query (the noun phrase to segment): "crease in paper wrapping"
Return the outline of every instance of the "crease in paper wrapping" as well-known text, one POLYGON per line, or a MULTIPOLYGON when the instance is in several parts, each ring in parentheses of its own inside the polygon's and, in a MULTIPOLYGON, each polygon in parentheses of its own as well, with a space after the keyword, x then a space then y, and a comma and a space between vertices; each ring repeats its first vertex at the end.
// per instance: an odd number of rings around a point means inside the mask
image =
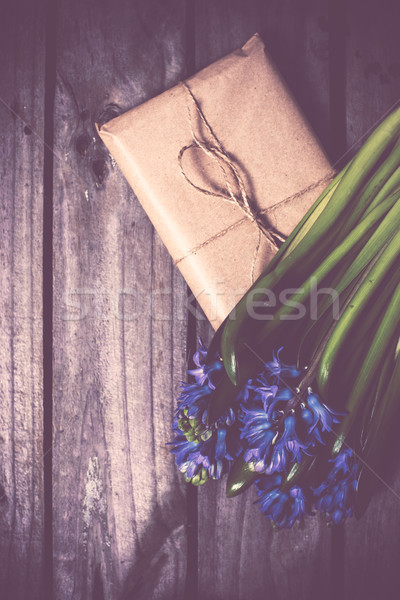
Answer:
MULTIPOLYGON (((218 197, 194 189, 182 175, 178 159, 181 149, 194 143, 190 126, 201 140, 210 141, 192 100, 182 84, 173 88, 101 126, 99 134, 124 174, 214 328, 219 325, 250 286, 252 265, 259 238, 257 225, 244 217, 242 210, 218 197)), ((257 33, 240 49, 214 63, 186 81, 217 138, 239 167, 248 194, 258 210, 271 209, 264 213, 272 227, 285 235, 289 234, 325 186, 327 181, 288 201, 282 202, 325 178, 331 170, 328 160, 268 55, 261 39, 257 33)), ((182 168, 191 181, 199 187, 212 191, 224 188, 223 176, 214 161, 198 149, 190 148, 182 158, 182 168)), ((275 252, 265 237, 261 235, 261 245, 258 251, 253 276, 257 277, 275 252)))

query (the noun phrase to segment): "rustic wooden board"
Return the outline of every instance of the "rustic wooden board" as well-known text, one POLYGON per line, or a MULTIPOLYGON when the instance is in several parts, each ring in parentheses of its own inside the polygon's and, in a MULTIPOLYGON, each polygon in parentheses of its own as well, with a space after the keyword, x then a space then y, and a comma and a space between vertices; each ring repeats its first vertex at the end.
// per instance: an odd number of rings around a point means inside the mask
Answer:
MULTIPOLYGON (((391 1, 378 4, 353 0, 349 3, 347 23, 347 76, 346 80, 347 102, 347 142, 349 146, 358 142, 400 98, 400 45, 397 25, 398 3, 391 1)), ((345 569, 344 573, 345 599, 358 600, 377 597, 386 598, 397 596, 400 583, 399 561, 400 557, 400 539, 398 534, 400 525, 400 451, 397 443, 393 447, 395 456, 384 477, 394 493, 381 484, 377 485, 377 491, 365 515, 358 521, 352 520, 347 523, 345 529, 344 560, 345 569)))
MULTIPOLYGON (((330 577, 330 533, 319 518, 307 520, 303 526, 296 525, 291 531, 275 531, 253 503, 257 499, 253 489, 239 497, 228 500, 225 496, 225 482, 211 483, 199 490, 198 526, 199 536, 199 597, 203 600, 237 599, 292 598, 308 598, 328 596, 330 577)), ((201 67, 240 46, 257 30, 262 34, 268 49, 325 146, 329 151, 328 34, 328 21, 327 2, 298 3, 294 2, 225 1, 216 3, 202 0, 196 4, 196 66, 201 67)), ((210 331, 201 323, 200 328, 204 338, 210 337, 210 331)))
POLYGON ((259 32, 263 38, 269 53, 278 66, 281 73, 320 139, 325 150, 329 153, 329 72, 328 68, 329 50, 329 26, 328 1, 309 0, 305 2, 262 0, 252 0, 246 3, 242 0, 213 2, 209 0, 197 0, 196 5, 196 67, 201 68, 214 59, 228 53, 242 44, 255 32, 259 32))
POLYGON ((11 600, 42 599, 43 534, 42 405, 42 264, 41 260, 42 244, 44 97, 44 24, 42 2, 31 3, 22 14, 17 3, 3 6, 0 24, 0 126, 1 135, 0 156, 0 420, 0 588, 3 597, 11 600))
MULTIPOLYGON (((190 71, 196 70, 243 44, 257 29, 263 36, 269 50, 327 151, 336 159, 343 141, 329 125, 343 126, 340 105, 343 88, 340 48, 332 48, 332 39, 346 44, 347 146, 352 146, 400 96, 400 65, 395 0, 382 2, 379 11, 373 2, 353 0, 347 4, 347 37, 342 1, 205 0, 59 1, 56 46, 48 48, 57 54, 57 90, 54 117, 54 436, 53 477, 55 598, 60 599, 196 599, 197 582, 200 600, 234 599, 341 597, 355 599, 392 596, 400 583, 398 574, 400 506, 397 496, 381 487, 364 517, 330 533, 317 518, 289 531, 275 532, 253 504, 253 492, 227 501, 223 483, 210 483, 198 493, 184 484, 164 443, 170 438, 170 427, 179 381, 184 376, 187 332, 186 287, 136 199, 96 135, 93 121, 105 120, 162 91, 190 71)), ((43 442, 42 249, 45 9, 39 0, 3 9, 0 31, 1 214, 0 399, 0 590, 10 600, 42 599, 44 497, 42 447, 43 442)), ((389 486, 400 491, 399 469, 388 475, 389 486)), ((212 334, 209 325, 201 321, 196 328, 207 341, 212 334)), ((189 331, 189 343, 194 345, 193 319, 189 331)))
POLYGON ((54 120, 56 149, 62 160, 55 165, 54 186, 54 472, 54 549, 55 591, 57 599, 114 598, 182 598, 185 585, 186 555, 186 490, 167 447, 178 384, 184 373, 186 336, 185 284, 172 266, 170 258, 132 192, 95 133, 94 120, 106 120, 171 86, 185 73, 184 1, 175 0, 166 6, 162 1, 114 2, 59 1, 57 48, 57 88, 54 120))

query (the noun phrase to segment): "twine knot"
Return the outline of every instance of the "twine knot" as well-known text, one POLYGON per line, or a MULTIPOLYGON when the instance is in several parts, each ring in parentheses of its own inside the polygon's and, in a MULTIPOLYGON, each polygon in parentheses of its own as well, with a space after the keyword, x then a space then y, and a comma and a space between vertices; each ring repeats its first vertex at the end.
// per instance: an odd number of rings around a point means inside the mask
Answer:
MULTIPOLYGON (((250 275, 252 284, 254 280, 254 271, 263 235, 275 252, 285 240, 284 236, 267 224, 266 213, 279 205, 301 196, 316 187, 323 182, 331 180, 335 173, 330 173, 324 178, 314 183, 296 194, 282 200, 272 207, 259 211, 247 193, 239 168, 235 161, 224 148, 222 144, 215 134, 207 120, 197 100, 186 82, 182 82, 188 98, 187 108, 188 114, 188 121, 193 141, 192 143, 183 147, 179 152, 178 159, 181 173, 190 186, 205 195, 219 198, 240 208, 247 219, 255 223, 258 229, 258 240, 253 257, 250 275), (186 173, 183 164, 183 155, 192 148, 200 150, 214 161, 222 174, 225 186, 225 190, 211 191, 196 185, 186 173), (194 107, 209 136, 209 141, 199 138, 194 128, 192 117, 191 107, 194 107)), ((241 223, 242 219, 203 242, 185 256, 179 259, 176 264, 185 258, 223 235, 241 223)))

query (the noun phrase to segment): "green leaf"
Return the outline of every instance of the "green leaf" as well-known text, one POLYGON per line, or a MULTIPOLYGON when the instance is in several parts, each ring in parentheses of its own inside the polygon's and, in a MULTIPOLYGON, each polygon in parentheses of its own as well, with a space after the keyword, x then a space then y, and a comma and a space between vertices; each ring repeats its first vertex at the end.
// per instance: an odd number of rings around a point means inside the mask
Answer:
MULTIPOLYGON (((396 269, 392 269, 382 283, 382 286, 371 295, 370 299, 347 335, 342 352, 340 352, 334 365, 324 397, 324 401, 335 409, 342 410, 344 401, 348 398, 353 389, 356 377, 365 361, 373 341, 381 324, 381 320, 387 309, 399 280, 396 269)), ((377 374, 373 379, 363 401, 364 408, 367 401, 372 402, 372 397, 384 357, 377 357, 377 362, 372 365, 377 374)), ((354 300, 352 296, 349 305, 354 300)), ((367 409, 363 408, 364 415, 367 409)))
POLYGON ((382 187, 368 207, 363 216, 364 217, 368 215, 377 205, 387 197, 395 192, 399 190, 400 184, 400 167, 398 167, 391 176, 382 187))
MULTIPOLYGON (((311 321, 302 338, 298 349, 297 358, 297 368, 300 370, 311 364, 328 332, 334 323, 335 315, 331 309, 333 304, 333 298, 329 296, 324 296, 317 307, 317 312, 318 318, 311 321)), ((330 287, 338 292, 338 299, 340 307, 344 307, 350 300, 354 293, 356 284, 361 280, 361 275, 356 276, 352 282, 345 289, 342 293, 339 293, 340 283, 343 279, 345 270, 341 270, 340 275, 330 287)))
POLYGON ((397 426, 399 414, 400 403, 399 399, 400 379, 400 356, 397 356, 394 370, 389 382, 386 392, 369 426, 368 439, 363 452, 363 462, 358 481, 357 493, 355 509, 355 513, 358 518, 365 512, 376 486, 379 482, 387 457, 388 445, 397 426))
MULTIPOLYGON (((303 268, 303 262, 306 264, 315 259, 315 250, 321 257, 322 249, 326 250, 332 242, 336 242, 341 230, 336 225, 350 227, 357 217, 355 211, 345 213, 354 198, 368 179, 384 154, 397 138, 400 130, 400 108, 393 111, 375 130, 368 139, 334 186, 330 186, 329 190, 332 194, 323 211, 314 221, 311 227, 303 238, 301 233, 302 227, 296 228, 296 233, 284 247, 281 254, 277 256, 275 274, 278 280, 292 268, 297 265, 303 268), (296 236, 301 236, 301 240, 295 245, 296 236), (280 259, 286 252, 286 258, 280 259)), ((226 371, 232 383, 236 384, 238 379, 237 341, 243 324, 247 317, 246 295, 236 308, 236 320, 229 319, 224 327, 221 343, 221 351, 226 371)), ((255 289, 262 287, 273 288, 275 282, 267 281, 262 277, 256 284, 255 289)), ((319 205, 319 201, 303 225, 305 225, 319 205)), ((270 266, 267 277, 271 274, 270 266)), ((322 195, 326 200, 328 194, 322 195)))
POLYGON ((317 282, 321 282, 359 242, 363 240, 387 211, 391 207, 384 220, 377 228, 355 260, 353 261, 349 271, 344 277, 337 289, 339 293, 359 274, 376 254, 390 235, 399 228, 400 218, 400 200, 396 201, 397 196, 388 198, 371 212, 369 216, 360 222, 354 229, 326 258, 300 287, 298 291, 290 297, 290 304, 283 305, 274 315, 273 319, 259 329, 259 333, 253 338, 253 344, 257 346, 270 336, 280 326, 282 321, 287 319, 297 310, 293 303, 304 304, 310 295, 317 282))
MULTIPOLYGON (((337 431, 338 438, 334 445, 333 453, 337 454, 350 432, 353 426, 358 420, 360 412, 364 407, 365 398, 367 398, 377 372, 381 366, 382 360, 391 344, 394 336, 398 330, 400 322, 400 283, 396 289, 392 297, 389 305, 381 320, 380 325, 370 345, 367 355, 355 381, 352 391, 346 404, 346 408, 348 415, 342 422, 337 431)), ((400 240, 400 231, 399 238, 397 244, 400 240)), ((381 260, 377 265, 381 264, 381 260)))
POLYGON ((229 499, 242 493, 251 486, 260 475, 250 468, 249 464, 245 462, 242 454, 233 464, 227 479, 226 495, 229 499))
MULTIPOLYGON (((371 296, 379 287, 392 266, 398 258, 400 254, 400 231, 398 231, 387 244, 387 246, 366 279, 362 283, 354 297, 351 304, 347 308, 337 324, 326 346, 319 365, 317 380, 319 391, 323 396, 327 390, 330 374, 332 373, 335 362, 350 330, 366 305, 371 296)), ((388 221, 388 225, 392 225, 396 230, 399 226, 400 212, 400 202, 398 202, 389 213, 384 222, 388 221), (390 220, 391 214, 395 208, 397 212, 396 219, 390 220)))
POLYGON ((378 166, 376 170, 357 195, 357 199, 354 203, 354 207, 352 211, 351 218, 344 229, 348 232, 359 219, 369 214, 377 205, 398 187, 400 181, 396 184, 397 178, 393 175, 400 163, 400 140, 397 140, 394 146, 390 151, 389 155, 385 157, 382 163, 378 166))
POLYGON ((308 456, 304 457, 300 463, 294 463, 291 469, 286 477, 283 481, 281 487, 281 491, 288 491, 292 486, 297 485, 301 486, 304 482, 304 478, 309 478, 310 474, 314 468, 316 463, 316 456, 308 456))
POLYGON ((377 384, 373 390, 370 401, 366 403, 360 424, 360 430, 358 444, 359 451, 363 451, 367 448, 371 438, 371 432, 374 430, 372 424, 377 411, 386 392, 389 382, 394 370, 396 356, 395 353, 395 348, 398 340, 394 338, 393 348, 386 353, 382 362, 382 365, 379 367, 380 373, 377 384))

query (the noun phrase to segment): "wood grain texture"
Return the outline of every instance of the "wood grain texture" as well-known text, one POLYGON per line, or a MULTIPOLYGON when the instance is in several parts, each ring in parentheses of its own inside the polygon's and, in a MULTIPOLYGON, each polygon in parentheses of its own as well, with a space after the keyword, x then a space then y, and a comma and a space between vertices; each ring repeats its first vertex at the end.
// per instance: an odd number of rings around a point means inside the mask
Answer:
POLYGON ((351 0, 347 7, 347 38, 346 69, 347 119, 347 140, 348 146, 359 142, 394 105, 400 99, 400 44, 398 34, 398 4, 393 0, 385 0, 379 5, 372 0, 364 2, 357 0, 351 0))
MULTIPOLYGON (((285 600, 328 596, 330 576, 330 533, 319 518, 306 520, 303 526, 295 525, 291 531, 275 531, 253 503, 257 499, 253 488, 239 497, 229 500, 225 496, 225 483, 212 483, 199 490, 199 595, 202 600, 221 600, 228 597, 236 600, 274 598, 285 600)), ((276 63, 313 126, 317 130, 327 150, 329 141, 328 46, 327 2, 253 2, 235 1, 215 3, 203 0, 196 4, 196 66, 200 67, 239 47, 257 30, 261 33, 270 54, 276 63)), ((204 325, 200 326, 206 339, 211 334, 204 325)))
POLYGON ((33 3, 23 11, 20 2, 3 6, 0 24, 0 127, 1 134, 0 153, 0 589, 3 597, 11 600, 42 599, 43 518, 42 425, 42 263, 43 150, 44 50, 43 7, 40 1, 33 3))
MULTIPOLYGON (((337 83, 329 74, 329 15, 335 0, 99 0, 59 0, 57 28, 57 90, 54 114, 54 419, 53 494, 55 599, 195 600, 197 561, 199 600, 231 600, 341 598, 348 600, 396 597, 400 582, 398 566, 400 511, 398 496, 381 486, 363 518, 331 533, 317 517, 289 531, 274 531, 255 505, 254 489, 235 499, 226 499, 224 482, 210 482, 187 500, 187 489, 166 447, 179 383, 185 372, 187 326, 186 287, 138 202, 98 138, 94 126, 164 90, 186 74, 189 47, 191 70, 197 70, 240 46, 257 30, 327 151, 331 151, 329 88, 337 83)), ((18 1, 2 9, 0 25, 0 211, 0 595, 11 600, 43 600, 43 420, 42 267, 43 151, 45 64, 45 12, 42 0, 18 1)), ((347 147, 353 146, 400 97, 400 59, 395 0, 352 0, 346 4, 346 61, 347 147)), ((399 461, 388 470, 387 482, 398 494, 400 490, 399 461)), ((197 330, 206 342, 211 338, 211 326, 199 320, 197 330)))
POLYGON ((180 0, 169 2, 167 8, 162 1, 77 2, 64 0, 59 3, 57 63, 58 75, 54 122, 57 155, 54 180, 54 276, 54 537, 55 593, 58 599, 112 598, 158 599, 182 599, 185 582, 186 556, 186 503, 184 486, 165 443, 171 438, 171 423, 178 385, 184 374, 186 333, 185 284, 172 266, 171 260, 132 192, 95 133, 94 120, 106 120, 172 85, 184 74, 184 3, 180 0))
POLYGON ((239 47, 256 32, 260 33, 265 43, 268 53, 277 65, 282 75, 318 136, 325 150, 329 153, 329 71, 328 67, 329 49, 329 20, 327 0, 321 2, 317 0, 252 0, 248 2, 241 0, 212 2, 208 0, 196 0, 196 68, 200 68, 239 47))
MULTIPOLYGON (((400 98, 400 46, 397 23, 398 7, 396 2, 389 1, 377 3, 352 0, 348 5, 347 28, 347 70, 346 77, 348 146, 357 143, 400 98)), ((377 597, 388 598, 397 596, 400 583, 399 561, 400 557, 400 539, 398 534, 400 525, 400 452, 398 442, 394 439, 393 448, 394 459, 388 465, 386 471, 381 474, 395 493, 380 484, 364 516, 359 521, 350 519, 345 528, 344 561, 345 600, 363 600, 377 597)))

